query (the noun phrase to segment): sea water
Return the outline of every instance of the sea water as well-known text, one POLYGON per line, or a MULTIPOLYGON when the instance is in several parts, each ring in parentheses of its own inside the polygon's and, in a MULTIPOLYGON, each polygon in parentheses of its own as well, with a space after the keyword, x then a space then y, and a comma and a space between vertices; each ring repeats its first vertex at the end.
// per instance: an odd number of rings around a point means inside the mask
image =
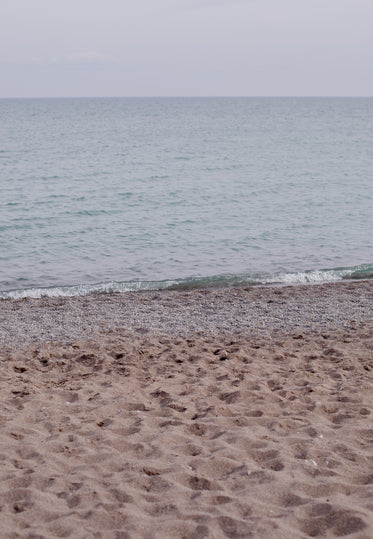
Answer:
POLYGON ((372 278, 373 271, 373 98, 88 98, 84 99, 0 99, 0 298, 49 295, 73 295, 94 292, 233 284, 322 282, 348 278, 372 278))

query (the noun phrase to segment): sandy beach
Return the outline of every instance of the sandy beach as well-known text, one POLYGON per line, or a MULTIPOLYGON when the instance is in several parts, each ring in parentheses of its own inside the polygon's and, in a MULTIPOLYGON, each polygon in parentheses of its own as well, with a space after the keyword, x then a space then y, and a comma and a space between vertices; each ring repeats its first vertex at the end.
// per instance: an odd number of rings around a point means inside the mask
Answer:
POLYGON ((0 536, 6 538, 195 538, 256 537, 261 538, 352 537, 361 539, 373 537, 373 281, 353 281, 330 284, 286 287, 258 287, 133 293, 65 298, 0 300, 0 433, 0 513, 0 536))

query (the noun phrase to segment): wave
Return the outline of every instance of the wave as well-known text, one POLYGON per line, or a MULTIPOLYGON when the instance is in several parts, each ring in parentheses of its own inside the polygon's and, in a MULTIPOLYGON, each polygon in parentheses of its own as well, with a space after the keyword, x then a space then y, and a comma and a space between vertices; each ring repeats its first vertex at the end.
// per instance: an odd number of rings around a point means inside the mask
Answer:
POLYGON ((65 297, 84 296, 90 294, 107 294, 127 292, 153 291, 162 290, 186 290, 206 288, 271 285, 286 285, 319 284, 344 280, 360 280, 373 279, 373 264, 365 264, 348 268, 309 270, 298 272, 280 272, 269 275, 264 274, 220 275, 205 277, 195 277, 184 279, 153 281, 144 281, 110 282, 54 287, 37 287, 0 292, 0 299, 15 299, 52 297, 65 297))

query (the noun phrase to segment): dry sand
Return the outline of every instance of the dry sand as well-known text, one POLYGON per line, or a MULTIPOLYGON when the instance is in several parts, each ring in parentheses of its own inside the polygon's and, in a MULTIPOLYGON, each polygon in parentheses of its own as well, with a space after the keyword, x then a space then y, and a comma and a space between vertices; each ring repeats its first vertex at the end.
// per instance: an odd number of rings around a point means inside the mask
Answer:
POLYGON ((268 538, 336 537, 373 538, 373 320, 373 281, 304 287, 239 289, 133 294, 78 298, 0 301, 0 425, 0 516, 0 537, 9 538, 73 537, 78 538, 199 538, 249 537, 268 538))

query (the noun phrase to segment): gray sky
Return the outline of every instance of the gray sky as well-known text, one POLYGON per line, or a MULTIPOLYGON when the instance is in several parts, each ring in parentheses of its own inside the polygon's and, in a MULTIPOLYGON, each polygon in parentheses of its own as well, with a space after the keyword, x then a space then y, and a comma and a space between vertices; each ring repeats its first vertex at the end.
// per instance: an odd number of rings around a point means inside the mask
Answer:
POLYGON ((373 0, 0 0, 0 97, 71 96, 209 96, 217 95, 246 96, 314 95, 373 96, 373 0))

